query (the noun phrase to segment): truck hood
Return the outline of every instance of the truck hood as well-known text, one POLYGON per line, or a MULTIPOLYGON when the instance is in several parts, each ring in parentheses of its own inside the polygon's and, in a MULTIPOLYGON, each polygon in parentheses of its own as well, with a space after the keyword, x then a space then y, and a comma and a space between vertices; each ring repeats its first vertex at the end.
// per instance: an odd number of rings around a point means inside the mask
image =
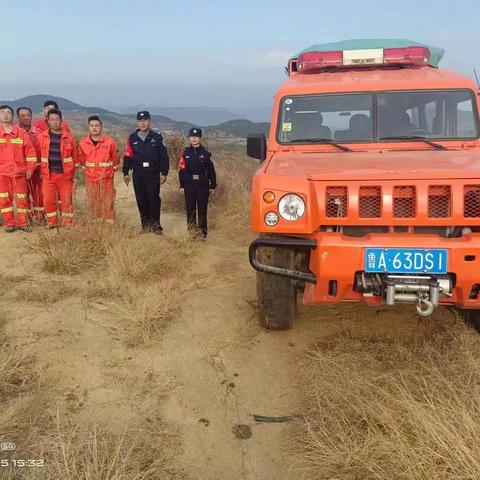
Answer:
POLYGON ((480 178, 480 149, 470 150, 430 150, 347 152, 279 152, 274 154, 267 167, 266 173, 274 175, 289 176, 304 178, 311 180, 335 181, 378 180, 453 179, 461 179, 480 178))

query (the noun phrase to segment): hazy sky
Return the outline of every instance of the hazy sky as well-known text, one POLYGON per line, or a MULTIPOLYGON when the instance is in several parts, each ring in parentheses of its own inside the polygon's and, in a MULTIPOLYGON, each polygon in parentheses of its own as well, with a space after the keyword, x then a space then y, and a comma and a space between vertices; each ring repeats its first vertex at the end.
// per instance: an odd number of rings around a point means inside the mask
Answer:
POLYGON ((58 1, 54 0, 7 2, 8 6, 2 7, 0 99, 11 99, 34 93, 47 93, 66 97, 84 104, 103 106, 138 104, 173 106, 209 105, 236 108, 268 105, 276 86, 284 79, 283 68, 290 55, 312 44, 352 38, 374 37, 407 38, 446 48, 446 54, 441 65, 472 75, 474 65, 480 71, 480 0, 400 0, 396 1, 308 0, 285 1, 281 0, 238 0, 234 2, 211 0, 154 1, 108 0, 58 1))

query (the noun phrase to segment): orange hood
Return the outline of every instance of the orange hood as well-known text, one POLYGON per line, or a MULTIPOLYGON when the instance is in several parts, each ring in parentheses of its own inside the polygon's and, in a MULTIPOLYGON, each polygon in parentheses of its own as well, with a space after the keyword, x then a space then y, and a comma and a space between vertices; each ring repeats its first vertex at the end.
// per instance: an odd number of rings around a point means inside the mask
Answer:
POLYGON ((266 174, 300 177, 316 181, 395 180, 436 179, 480 179, 480 149, 470 150, 431 150, 367 152, 279 152, 274 154, 266 169, 266 174))

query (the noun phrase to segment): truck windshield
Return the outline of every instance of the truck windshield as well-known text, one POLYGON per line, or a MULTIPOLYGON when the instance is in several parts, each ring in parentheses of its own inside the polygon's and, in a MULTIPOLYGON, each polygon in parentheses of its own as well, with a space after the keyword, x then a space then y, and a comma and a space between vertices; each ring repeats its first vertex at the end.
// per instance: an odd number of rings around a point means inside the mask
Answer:
POLYGON ((280 107, 280 115, 277 133, 277 138, 280 143, 315 143, 315 139, 332 140, 337 143, 348 142, 371 142, 389 140, 436 139, 476 139, 479 133, 473 92, 469 90, 417 91, 386 92, 367 94, 339 94, 294 96, 283 98, 280 107))

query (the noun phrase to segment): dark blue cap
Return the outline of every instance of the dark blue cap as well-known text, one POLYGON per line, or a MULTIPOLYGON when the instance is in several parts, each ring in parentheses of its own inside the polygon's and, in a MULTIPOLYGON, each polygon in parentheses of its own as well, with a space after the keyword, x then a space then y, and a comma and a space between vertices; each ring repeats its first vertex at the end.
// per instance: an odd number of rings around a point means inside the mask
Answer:
POLYGON ((139 111, 136 116, 137 120, 144 119, 150 119, 150 113, 147 111, 139 111))
POLYGON ((191 128, 189 132, 189 136, 191 137, 193 136, 198 137, 202 137, 202 130, 199 128, 191 128))

